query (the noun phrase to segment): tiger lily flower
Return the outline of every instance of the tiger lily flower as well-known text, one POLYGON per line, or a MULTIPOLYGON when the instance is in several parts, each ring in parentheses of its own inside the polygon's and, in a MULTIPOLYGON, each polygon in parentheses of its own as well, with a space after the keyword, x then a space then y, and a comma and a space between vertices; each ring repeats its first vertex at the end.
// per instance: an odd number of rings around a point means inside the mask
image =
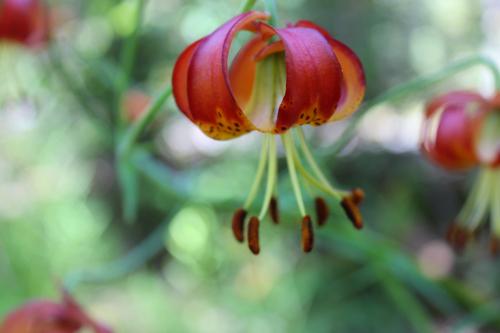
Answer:
POLYGON ((38 0, 4 0, 0 2, 0 41, 7 41, 33 47, 39 46, 49 39, 49 28, 48 9, 38 0))
MULTIPOLYGON (((174 67, 173 76, 173 91, 176 102, 181 112, 208 136, 217 140, 229 140, 253 131, 264 133, 263 148, 255 179, 245 204, 235 212, 232 222, 233 232, 238 241, 243 242, 246 218, 258 191, 267 165, 267 183, 262 207, 258 215, 250 217, 248 223, 248 241, 250 250, 256 255, 260 251, 259 226, 269 209, 271 218, 277 224, 279 220, 278 201, 276 194, 277 164, 276 141, 274 135, 281 135, 295 196, 302 219, 302 249, 308 253, 313 247, 313 226, 304 204, 298 175, 314 188, 328 194, 340 203, 357 228, 362 228, 362 219, 358 207, 364 195, 360 189, 350 192, 338 190, 330 184, 316 163, 305 141, 303 133, 299 127, 303 125, 319 126, 329 122, 346 118, 358 108, 365 94, 365 78, 362 65, 355 53, 345 45, 330 36, 326 30, 308 21, 300 21, 285 28, 276 28, 268 24, 269 14, 257 11, 250 11, 234 17, 213 32, 188 46, 180 55, 174 67), (253 33, 252 37, 237 53, 229 62, 231 45, 238 33, 244 30, 253 33), (301 158, 307 159, 312 175, 302 163, 301 158), (295 145, 298 140, 302 154, 295 145)), ((322 225, 328 217, 328 207, 322 196, 314 199, 318 224, 322 225)))
POLYGON ((95 333, 113 333, 110 329, 96 322, 86 314, 77 302, 73 299, 69 293, 63 292, 63 299, 61 303, 57 303, 50 300, 37 300, 26 304, 7 315, 0 327, 0 333, 75 333, 84 328, 88 329, 95 333))
POLYGON ((490 243, 490 249, 493 254, 497 254, 500 250, 500 91, 492 99, 487 99, 477 93, 468 91, 454 91, 438 97, 433 100, 428 104, 422 129, 421 144, 422 150, 427 157, 440 166, 449 170, 466 170, 479 166, 480 172, 466 203, 459 214, 456 221, 448 230, 447 237, 450 243, 459 250, 463 249, 482 223, 486 223, 486 218, 490 216, 492 233, 490 243))

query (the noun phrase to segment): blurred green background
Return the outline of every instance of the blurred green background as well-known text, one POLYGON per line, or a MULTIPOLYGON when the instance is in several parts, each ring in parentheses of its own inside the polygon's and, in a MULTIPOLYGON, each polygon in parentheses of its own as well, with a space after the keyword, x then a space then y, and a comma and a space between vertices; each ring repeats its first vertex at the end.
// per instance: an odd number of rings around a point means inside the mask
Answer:
MULTIPOLYGON (((276 227, 266 220, 262 225, 262 253, 256 257, 232 238, 229 222, 233 211, 244 201, 257 165, 261 136, 254 133, 226 143, 210 140, 178 112, 171 99, 155 122, 146 131, 125 162, 115 159, 116 85, 154 97, 169 83, 173 64, 183 48, 238 13, 242 1, 148 0, 137 39, 137 50, 130 79, 123 83, 124 48, 135 29, 137 0, 50 1, 58 22, 52 43, 45 49, 33 51, 10 45, 0 45, 0 317, 31 298, 57 297, 59 282, 74 282, 76 296, 96 318, 123 332, 500 332, 500 284, 498 263, 488 255, 486 243, 479 242, 458 257, 443 240, 444 232, 463 204, 474 174, 450 174, 432 165, 418 154, 418 139, 422 108, 427 98, 448 89, 472 88, 491 93, 492 80, 483 69, 472 69, 426 91, 418 92, 395 104, 384 104, 369 112, 359 126, 356 139, 337 157, 329 150, 348 122, 341 122, 306 131, 325 171, 344 188, 363 187, 368 195, 362 207, 366 229, 357 233, 337 208, 327 226, 318 231, 315 251, 306 255, 300 251, 300 230, 284 162, 280 158, 280 186, 283 223, 276 227), (153 232, 145 253, 156 253, 146 265, 135 268, 136 256, 118 260, 153 232)), ((496 1, 462 0, 309 0, 278 0, 281 24, 306 18, 323 26, 358 53, 366 69, 369 99, 400 82, 437 70, 460 57, 484 51, 499 51, 500 7, 496 1)))

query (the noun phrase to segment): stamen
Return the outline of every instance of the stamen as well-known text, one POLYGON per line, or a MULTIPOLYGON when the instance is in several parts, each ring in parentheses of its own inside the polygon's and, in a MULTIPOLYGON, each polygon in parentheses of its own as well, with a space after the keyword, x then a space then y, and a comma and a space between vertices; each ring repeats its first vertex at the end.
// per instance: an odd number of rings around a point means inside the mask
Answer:
POLYGON ((363 227, 363 221, 361 213, 358 206, 364 198, 364 192, 360 189, 357 188, 352 191, 350 195, 344 197, 341 202, 341 205, 345 212, 347 216, 353 224, 355 228, 360 229, 363 227))
POLYGON ((311 251, 313 249, 314 241, 314 236, 313 227, 310 216, 307 215, 303 217, 302 222, 302 236, 301 240, 302 246, 303 251, 307 253, 311 251))
POLYGON ((327 178, 324 174, 314 158, 307 144, 302 128, 298 127, 296 131, 298 135, 301 148, 304 155, 307 161, 313 172, 322 184, 329 189, 332 194, 340 200, 341 195, 341 191, 336 190, 330 183, 327 178))
POLYGON ((245 202, 243 208, 246 210, 248 210, 252 204, 258 192, 264 173, 268 155, 270 137, 265 135, 262 145, 260 158, 255 177, 251 189, 245 202))
POLYGON ((334 190, 331 186, 329 187, 328 185, 321 182, 315 178, 306 170, 301 161, 295 146, 292 146, 292 150, 294 157, 294 161, 296 165, 298 170, 305 180, 309 182, 309 184, 314 186, 324 192, 331 195, 338 200, 341 200, 341 196, 338 191, 334 190))
POLYGON ((464 250, 467 244, 472 237, 472 232, 469 230, 461 226, 454 222, 448 229, 446 237, 451 246, 457 251, 460 252, 464 250))
POLYGON ((458 216, 458 220, 463 224, 463 226, 470 230, 475 230, 484 219, 487 213, 491 194, 492 194, 492 176, 488 170, 481 170, 477 180, 476 181, 470 194, 467 199, 465 204, 458 216))
POLYGON ((293 141, 289 133, 281 135, 285 150, 288 167, 291 181, 294 192, 299 210, 302 216, 307 216, 306 212, 298 179, 295 166, 293 149, 294 145, 293 141))
POLYGON ((356 188, 351 191, 353 192, 351 192, 354 203, 358 205, 364 200, 365 195, 364 191, 360 188, 356 188))
POLYGON ((270 204, 270 214, 272 221, 276 224, 280 223, 279 222, 279 212, 278 201, 276 197, 274 195, 271 199, 270 204))
POLYGON ((262 207, 258 217, 261 221, 265 216, 269 207, 275 186, 277 177, 277 156, 276 141, 272 135, 268 135, 269 137, 269 158, 267 180, 265 194, 262 207))
MULTIPOLYGON (((491 223, 492 235, 499 243, 500 241, 500 169, 495 170, 497 171, 492 171, 493 175, 491 194, 490 201, 491 223)), ((500 242, 499 244, 499 250, 500 252, 500 242)))
POLYGON ((329 216, 329 208, 324 199, 320 197, 316 197, 318 198, 315 198, 315 206, 317 218, 317 222, 319 226, 321 226, 325 224, 329 216))
POLYGON ((244 241, 244 224, 247 213, 247 211, 242 208, 238 208, 235 212, 232 219, 232 230, 235 237, 237 241, 242 242, 244 241))
POLYGON ((258 255, 260 251, 259 235, 259 231, 260 221, 256 216, 252 216, 250 220, 248 227, 248 245, 250 250, 254 255, 258 255))

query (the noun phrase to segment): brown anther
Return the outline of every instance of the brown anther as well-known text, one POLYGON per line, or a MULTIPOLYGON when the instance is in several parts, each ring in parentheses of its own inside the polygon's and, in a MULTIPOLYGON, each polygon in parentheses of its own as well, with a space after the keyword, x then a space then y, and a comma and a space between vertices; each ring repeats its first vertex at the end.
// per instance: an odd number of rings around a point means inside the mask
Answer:
POLYGON ((345 212, 347 216, 351 221, 356 229, 362 229, 363 227, 363 222, 361 213, 359 210, 359 208, 351 196, 347 196, 349 197, 344 197, 341 202, 341 205, 345 212))
POLYGON ((311 251, 313 249, 314 241, 314 235, 312 222, 310 216, 307 215, 303 217, 302 222, 302 235, 301 240, 303 251, 307 253, 311 251))
POLYGON ((259 254, 260 250, 259 235, 259 228, 260 222, 258 218, 254 216, 250 218, 250 219, 248 227, 248 244, 249 248, 254 255, 255 255, 259 254))
POLYGON ((454 242, 455 237, 456 229, 457 228, 455 224, 450 224, 448 228, 447 227, 446 235, 445 237, 449 244, 453 244, 454 242))
POLYGON ((317 222, 319 226, 321 226, 325 224, 329 216, 329 208, 324 199, 320 197, 316 197, 318 198, 315 198, 315 206, 317 218, 317 222))
POLYGON ((240 208, 235 211, 235 212, 232 218, 232 230, 235 237, 237 241, 242 242, 244 241, 244 224, 247 213, 247 211, 241 208, 240 208))
POLYGON ((279 211, 278 202, 277 198, 273 196, 270 201, 270 214, 272 221, 276 224, 280 223, 279 222, 279 211))
POLYGON ((364 191, 360 188, 356 188, 351 191, 351 196, 354 203, 358 205, 362 202, 365 197, 365 195, 364 191))
POLYGON ((494 257, 498 257, 500 253, 500 240, 499 238, 495 236, 491 236, 490 242, 489 245, 490 252, 494 257))
POLYGON ((472 236, 472 232, 461 226, 457 224, 452 224, 448 229, 446 234, 446 238, 449 243, 456 251, 460 252, 464 250, 468 242, 472 236))

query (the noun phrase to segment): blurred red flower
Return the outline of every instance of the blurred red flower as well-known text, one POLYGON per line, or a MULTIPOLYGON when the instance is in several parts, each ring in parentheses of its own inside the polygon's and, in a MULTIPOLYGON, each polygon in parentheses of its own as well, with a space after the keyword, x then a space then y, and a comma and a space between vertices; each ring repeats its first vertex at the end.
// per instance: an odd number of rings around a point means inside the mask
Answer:
POLYGON ((458 249, 463 249, 482 223, 490 216, 492 233, 490 245, 491 252, 496 253, 500 251, 500 124, 500 92, 492 98, 488 99, 475 92, 465 91, 454 91, 435 98, 428 104, 422 129, 421 146, 423 153, 441 167, 453 170, 466 170, 477 166, 481 167, 480 174, 468 199, 456 221, 450 228, 447 236, 449 241, 458 249))
POLYGON ((64 292, 62 302, 58 303, 48 300, 36 300, 28 303, 8 314, 0 327, 0 333, 72 333, 77 332, 84 327, 91 330, 95 333, 112 333, 112 331, 90 318, 75 300, 66 292, 64 292))
POLYGON ((123 106, 125 113, 127 121, 133 122, 137 120, 147 108, 151 101, 151 97, 146 94, 140 90, 136 89, 131 89, 125 93, 123 100, 123 106))
POLYGON ((22 44, 26 46, 35 47, 42 45, 49 39, 50 30, 50 26, 48 9, 40 0, 4 0, 0 2, 0 41, 7 41, 22 44))

